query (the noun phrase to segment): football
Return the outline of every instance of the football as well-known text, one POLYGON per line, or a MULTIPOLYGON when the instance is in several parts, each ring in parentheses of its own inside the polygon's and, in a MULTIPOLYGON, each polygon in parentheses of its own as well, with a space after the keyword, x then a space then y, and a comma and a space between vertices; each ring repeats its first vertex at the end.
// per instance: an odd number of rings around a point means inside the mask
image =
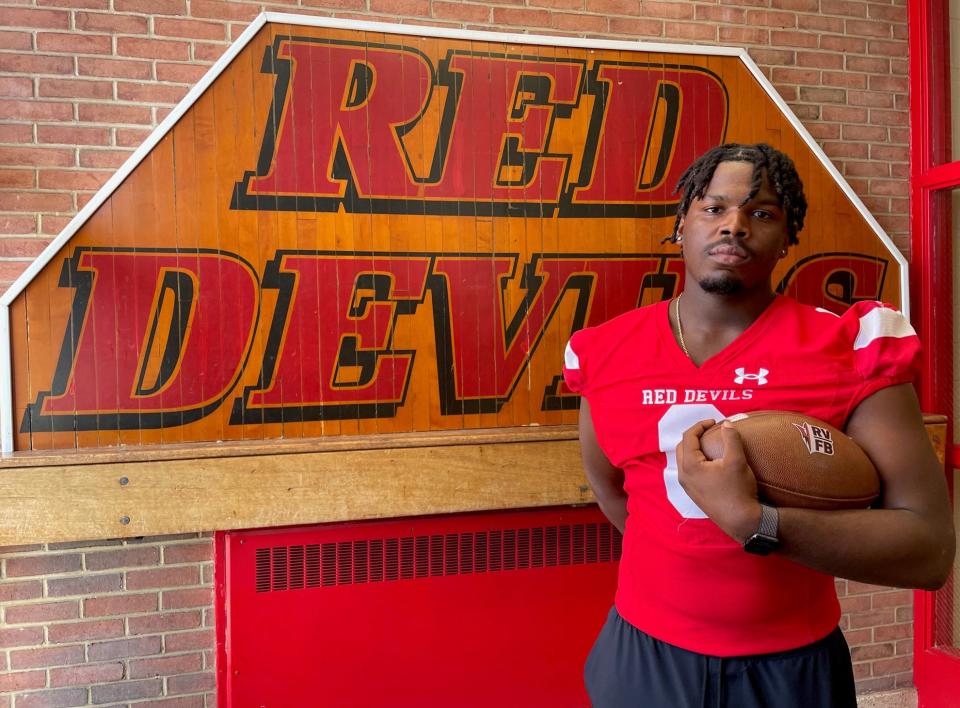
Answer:
MULTIPOLYGON (((854 440, 838 429, 813 417, 787 411, 757 411, 728 418, 742 438, 747 463, 757 479, 760 498, 776 506, 829 510, 866 508, 876 500, 880 491, 880 479, 872 462, 854 440)), ((722 427, 718 423, 701 436, 701 448, 708 459, 715 459, 723 455, 722 427)))

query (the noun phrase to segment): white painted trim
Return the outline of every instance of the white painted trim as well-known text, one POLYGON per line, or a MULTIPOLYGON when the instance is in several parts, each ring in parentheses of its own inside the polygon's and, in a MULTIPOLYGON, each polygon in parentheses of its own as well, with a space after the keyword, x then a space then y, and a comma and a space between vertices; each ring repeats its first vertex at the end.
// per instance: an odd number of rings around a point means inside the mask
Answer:
POLYGON ((0 454, 13 452, 12 368, 9 317, 9 307, 14 300, 166 135, 267 22, 305 26, 514 44, 737 57, 742 61, 855 206, 901 266, 902 312, 909 318, 907 262, 886 234, 753 61, 743 48, 593 39, 513 33, 504 33, 326 18, 267 12, 259 14, 200 80, 63 230, 0 297, 0 454))
POLYGON ((900 266, 900 279, 901 297, 900 310, 909 322, 910 314, 909 291, 909 267, 906 259, 833 164, 807 130, 745 50, 741 49, 739 55, 744 64, 748 68, 764 90, 777 106, 850 201, 860 213, 894 259, 900 266))

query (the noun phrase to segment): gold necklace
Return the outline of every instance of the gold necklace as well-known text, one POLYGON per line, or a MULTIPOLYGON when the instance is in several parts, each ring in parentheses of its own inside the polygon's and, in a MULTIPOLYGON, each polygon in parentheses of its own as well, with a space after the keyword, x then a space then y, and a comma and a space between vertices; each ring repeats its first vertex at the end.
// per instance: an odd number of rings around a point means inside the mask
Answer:
POLYGON ((675 301, 675 317, 677 324, 677 332, 680 346, 685 355, 690 358, 689 353, 685 344, 683 333, 679 307, 682 294, 682 292, 675 301))

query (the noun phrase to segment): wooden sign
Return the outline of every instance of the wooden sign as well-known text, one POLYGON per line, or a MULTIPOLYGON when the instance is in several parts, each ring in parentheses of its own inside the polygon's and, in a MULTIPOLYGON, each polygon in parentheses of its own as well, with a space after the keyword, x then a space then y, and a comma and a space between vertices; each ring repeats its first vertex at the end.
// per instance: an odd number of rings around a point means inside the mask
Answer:
POLYGON ((794 157, 811 203, 806 227, 774 275, 780 291, 838 312, 860 299, 881 299, 905 307, 906 269, 901 256, 743 50, 465 32, 267 14, 255 23, 0 301, 0 353, 5 363, 0 389, 4 452, 438 432, 573 424, 578 403, 560 378, 563 346, 573 331, 679 292, 684 274, 677 246, 662 241, 673 232, 679 175, 700 153, 722 142, 768 142, 794 157))

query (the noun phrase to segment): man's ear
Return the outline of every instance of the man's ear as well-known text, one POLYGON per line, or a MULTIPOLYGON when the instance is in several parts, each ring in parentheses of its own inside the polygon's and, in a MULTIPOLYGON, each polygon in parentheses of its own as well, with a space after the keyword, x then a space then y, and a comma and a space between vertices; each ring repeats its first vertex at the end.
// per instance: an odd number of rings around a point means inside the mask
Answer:
POLYGON ((675 234, 677 243, 681 243, 683 235, 685 222, 685 217, 681 216, 679 221, 677 225, 675 234))
POLYGON ((783 241, 782 246, 778 254, 778 259, 783 259, 788 255, 790 242, 789 240, 789 236, 785 236, 783 241))

